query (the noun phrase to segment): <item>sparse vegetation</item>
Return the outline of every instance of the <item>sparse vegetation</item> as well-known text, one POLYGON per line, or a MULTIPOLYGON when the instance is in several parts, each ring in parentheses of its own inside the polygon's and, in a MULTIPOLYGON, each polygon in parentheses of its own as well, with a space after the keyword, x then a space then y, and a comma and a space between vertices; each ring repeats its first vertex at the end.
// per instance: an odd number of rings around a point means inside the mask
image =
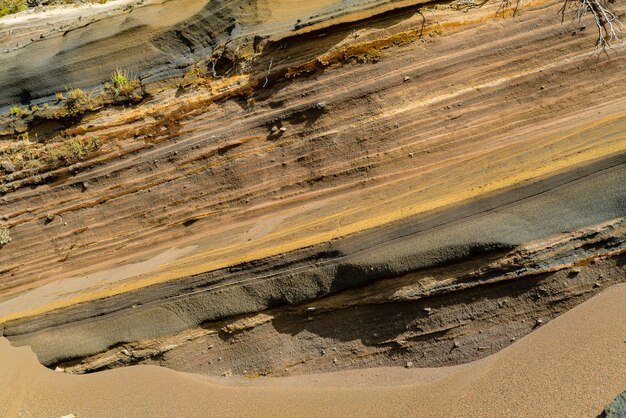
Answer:
POLYGON ((118 68, 114 72, 111 77, 111 81, 112 87, 115 93, 119 95, 127 96, 139 87, 139 81, 132 78, 126 70, 122 70, 118 68))
POLYGON ((11 14, 17 13, 26 10, 28 6, 26 0, 0 0, 0 17, 11 14))
POLYGON ((6 228, 0 228, 0 248, 6 245, 12 241, 11 236, 10 238, 9 230, 6 228))
POLYGON ((68 109, 75 109, 85 102, 88 101, 89 97, 84 91, 79 88, 74 88, 69 90, 67 99, 65 103, 68 109))
POLYGON ((18 106, 14 106, 9 110, 9 114, 12 116, 21 117, 29 114, 29 111, 26 109, 22 108, 18 106))

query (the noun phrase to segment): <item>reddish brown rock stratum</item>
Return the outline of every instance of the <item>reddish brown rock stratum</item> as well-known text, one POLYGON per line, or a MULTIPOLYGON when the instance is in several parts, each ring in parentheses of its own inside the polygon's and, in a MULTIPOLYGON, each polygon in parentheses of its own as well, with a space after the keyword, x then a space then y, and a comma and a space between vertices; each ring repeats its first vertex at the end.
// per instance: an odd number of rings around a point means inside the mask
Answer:
MULTIPOLYGON (((7 113, 0 121, 0 333, 15 346, 29 345, 43 365, 75 375, 142 363, 211 376, 288 376, 306 391, 313 373, 342 371, 356 377, 361 369, 383 366, 436 367, 465 364, 495 354, 507 368, 517 360, 497 353, 607 287, 625 281, 626 143, 625 48, 616 40, 606 54, 593 54, 597 33, 592 20, 559 19, 560 1, 526 3, 516 14, 496 3, 465 11, 456 3, 405 1, 325 1, 309 5, 296 1, 214 2, 173 0, 48 7, 0 19, 0 107, 7 113)), ((598 413, 625 383, 614 380, 579 411, 598 413)), ((521 415, 534 395, 510 389, 512 415, 521 415)), ((385 372, 392 391, 405 377, 397 370, 385 372)), ((6 413, 38 413, 26 402, 6 413)), ((612 3, 615 16, 621 19, 624 3, 612 3)), ((599 343, 588 354, 603 356, 599 343)), ((460 366, 469 377, 474 366, 460 366)), ((610 337, 622 341, 618 327, 610 337)))

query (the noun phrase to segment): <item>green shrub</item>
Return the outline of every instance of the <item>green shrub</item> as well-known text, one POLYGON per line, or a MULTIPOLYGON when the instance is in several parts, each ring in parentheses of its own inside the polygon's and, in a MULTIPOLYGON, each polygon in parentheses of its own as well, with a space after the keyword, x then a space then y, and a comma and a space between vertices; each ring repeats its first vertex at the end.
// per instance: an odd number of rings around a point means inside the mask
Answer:
POLYGON ((27 9, 27 4, 26 0, 0 0, 0 17, 11 14, 16 13, 23 11, 27 9))
POLYGON ((27 115, 29 113, 28 110, 25 109, 18 106, 13 106, 9 111, 9 113, 10 115, 19 117, 27 115))
POLYGON ((130 77, 128 72, 124 70, 117 68, 111 77, 111 83, 114 89, 117 94, 128 95, 134 91, 139 85, 139 81, 130 77))

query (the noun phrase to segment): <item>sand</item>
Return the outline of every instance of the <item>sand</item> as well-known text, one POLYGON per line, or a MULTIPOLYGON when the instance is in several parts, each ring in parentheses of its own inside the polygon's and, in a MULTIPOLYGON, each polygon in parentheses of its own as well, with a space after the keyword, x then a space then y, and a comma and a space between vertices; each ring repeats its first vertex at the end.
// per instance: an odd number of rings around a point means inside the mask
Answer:
POLYGON ((451 416, 595 416, 618 394, 626 388, 626 285, 617 285, 563 315, 493 356, 467 365, 436 369, 384 368, 285 378, 230 378, 212 379, 150 366, 139 366, 82 376, 70 376, 41 367, 27 347, 13 349, 6 339, 0 339, 0 417, 58 417, 72 413, 80 417, 147 416, 451 416))

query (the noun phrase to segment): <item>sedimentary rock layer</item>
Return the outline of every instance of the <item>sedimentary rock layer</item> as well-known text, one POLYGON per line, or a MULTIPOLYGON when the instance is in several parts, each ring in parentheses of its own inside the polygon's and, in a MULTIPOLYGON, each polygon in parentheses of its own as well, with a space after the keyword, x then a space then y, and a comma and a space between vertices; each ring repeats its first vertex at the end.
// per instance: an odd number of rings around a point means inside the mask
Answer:
POLYGON ((58 85, 38 76, 42 68, 53 68, 57 58, 65 66, 87 49, 100 56, 92 64, 66 70, 89 86, 100 83, 93 71, 105 60, 128 59, 154 71, 141 79, 160 84, 137 103, 99 108, 57 123, 28 120, 27 137, 2 136, 2 151, 16 169, 2 171, 0 212, 13 240, 0 250, 0 320, 3 333, 16 345, 31 345, 42 363, 82 372, 142 361, 219 374, 222 365, 207 365, 218 352, 238 373, 327 370, 343 360, 346 369, 409 360, 424 365, 454 364, 487 355, 534 329, 537 319, 554 317, 608 285, 625 280, 623 218, 626 213, 626 112, 624 47, 615 47, 608 62, 589 55, 595 35, 578 23, 562 23, 553 17, 561 6, 554 2, 530 4, 515 20, 495 17, 496 6, 471 13, 442 9, 431 20, 402 2, 354 2, 354 8, 337 9, 332 1, 316 12, 278 1, 264 8, 277 14, 260 18, 256 2, 235 13, 236 2, 177 10, 162 21, 160 36, 167 48, 149 49, 140 29, 153 10, 163 10, 177 3, 150 4, 130 10, 136 21, 118 12, 68 32, 65 40, 58 34, 10 51, 4 56, 42 56, 30 69, 12 69, 25 78, 6 89, 6 103, 21 95, 22 87, 47 95, 58 85), (248 41, 256 34, 264 41, 242 58, 235 74, 207 75, 169 86, 167 82, 196 58, 210 53, 225 31, 220 27, 203 32, 208 39, 195 39, 189 28, 205 28, 203 19, 231 25, 248 41), (98 138, 99 150, 68 166, 32 165, 31 151, 56 142, 98 138), (129 24, 128 48, 109 45, 96 25, 115 25, 115 40, 129 24), (278 362, 275 354, 257 349, 260 340, 292 347, 278 362), (69 55, 44 58, 38 47, 54 52, 45 42, 60 42, 69 55), (335 346, 337 362, 328 363, 318 352, 335 346), (303 14, 313 16, 310 25, 289 29, 303 14), (197 354, 200 346, 213 345, 216 352, 197 354), (335 327, 335 318, 360 326, 335 327), (381 322, 360 322, 362 313, 381 322), (493 315, 492 308, 502 303, 502 315, 493 315), (151 56, 137 61, 138 48, 151 56))

